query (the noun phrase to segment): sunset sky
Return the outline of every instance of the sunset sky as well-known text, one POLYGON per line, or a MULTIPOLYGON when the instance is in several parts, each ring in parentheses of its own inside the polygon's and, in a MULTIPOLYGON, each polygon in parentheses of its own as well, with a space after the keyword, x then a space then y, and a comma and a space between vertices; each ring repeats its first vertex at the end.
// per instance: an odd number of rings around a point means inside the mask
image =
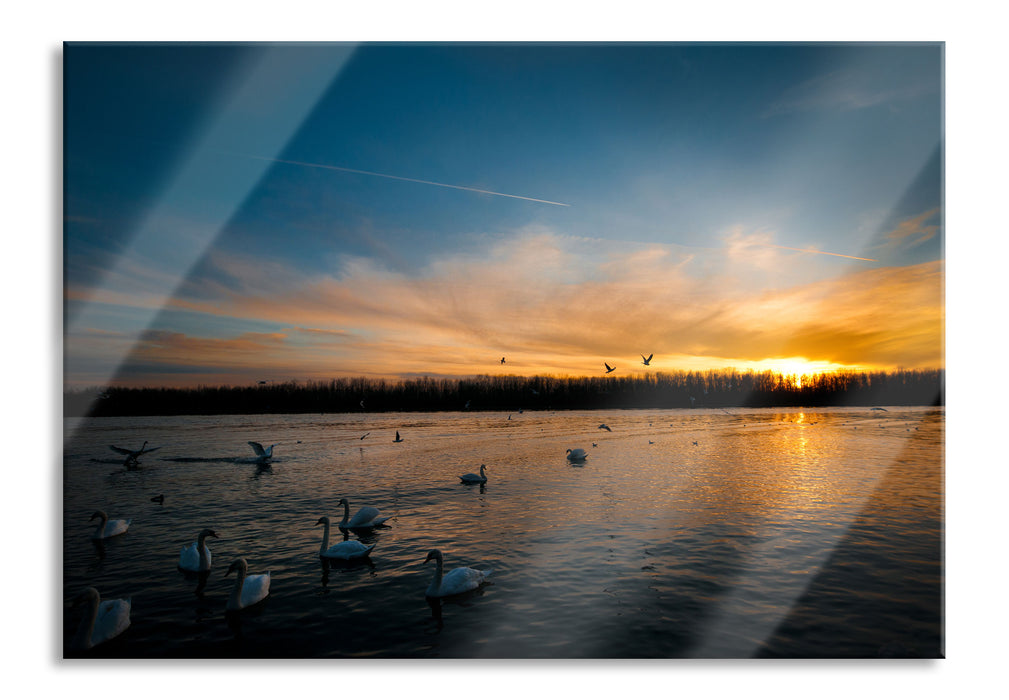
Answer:
POLYGON ((68 45, 64 47, 64 378, 66 386, 239 384, 352 376, 597 375, 607 361, 619 374, 731 367, 787 371, 943 367, 943 51, 940 44, 559 45, 509 44, 68 45))

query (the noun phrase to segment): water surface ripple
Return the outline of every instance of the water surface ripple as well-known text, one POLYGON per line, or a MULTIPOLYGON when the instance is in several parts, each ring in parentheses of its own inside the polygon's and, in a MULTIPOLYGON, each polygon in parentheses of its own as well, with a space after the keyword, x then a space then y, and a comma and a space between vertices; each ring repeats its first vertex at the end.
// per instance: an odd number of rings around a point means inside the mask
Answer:
POLYGON ((64 641, 73 637, 81 611, 68 604, 86 586, 95 586, 105 598, 132 597, 132 625, 123 636, 87 653, 94 656, 161 658, 252 657, 853 657, 942 655, 942 470, 944 410, 891 406, 886 413, 854 408, 814 409, 659 410, 495 413, 279 415, 68 419, 64 425, 64 641), (323 515, 340 520, 339 498, 392 515, 387 527, 349 536, 377 547, 365 562, 327 567, 318 558, 323 515), (424 598, 435 565, 423 561, 432 547, 444 551, 446 570, 461 565, 494 570, 490 583, 468 595, 436 603, 424 598), (272 573, 268 600, 238 615, 224 614, 233 579, 223 575, 235 557, 247 558, 250 573, 272 573), (216 530, 213 571, 199 595, 198 581, 175 570, 179 553, 206 526, 216 530), (96 548, 89 538, 94 510, 133 520, 129 533, 96 548), (108 445, 139 446, 144 440, 161 448, 127 471, 108 445), (249 440, 276 445, 271 465, 256 464, 249 440), (487 464, 487 485, 460 484, 458 475, 477 470, 487 464), (564 450, 579 446, 590 454, 583 464, 567 462, 564 450))

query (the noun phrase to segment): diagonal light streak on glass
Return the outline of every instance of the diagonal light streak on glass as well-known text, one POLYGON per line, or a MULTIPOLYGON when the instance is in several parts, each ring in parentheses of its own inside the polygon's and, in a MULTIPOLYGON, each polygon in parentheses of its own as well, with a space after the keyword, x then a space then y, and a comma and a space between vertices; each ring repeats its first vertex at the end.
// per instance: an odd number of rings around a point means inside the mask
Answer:
MULTIPOLYGON (((92 292, 91 300, 100 300, 115 292, 115 281, 135 269, 153 270, 147 281, 151 291, 126 332, 129 343, 103 369, 103 377, 96 383, 104 385, 112 378, 142 334, 270 168, 269 158, 251 166, 220 159, 220 151, 238 149, 280 154, 356 49, 353 45, 321 45, 303 46, 265 45, 252 61, 217 113, 189 150, 189 156, 148 216, 140 224, 128 247, 92 292), (180 233, 177 218, 185 210, 198 211, 202 225, 180 233)), ((100 327, 101 304, 88 300, 66 323, 65 338, 71 338, 84 329, 100 327)))

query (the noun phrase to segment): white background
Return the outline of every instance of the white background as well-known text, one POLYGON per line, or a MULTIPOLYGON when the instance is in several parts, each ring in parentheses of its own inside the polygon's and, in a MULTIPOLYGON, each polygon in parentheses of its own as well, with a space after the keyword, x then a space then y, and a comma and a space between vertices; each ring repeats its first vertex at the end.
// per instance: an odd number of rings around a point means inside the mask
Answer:
POLYGON ((584 3, 519 0, 503 3, 403 1, 355 3, 288 0, 272 3, 176 0, 163 4, 90 0, 9 5, 5 9, 2 71, 3 159, 0 174, 6 387, 4 456, 0 486, 7 537, 3 540, 0 651, 7 692, 166 698, 179 696, 293 698, 310 693, 348 697, 367 693, 381 700, 462 696, 502 698, 518 693, 531 699, 551 694, 618 698, 642 694, 663 698, 812 697, 818 698, 950 697, 984 687, 1005 687, 1001 669, 1006 648, 1004 523, 1006 455, 1000 448, 1004 421, 993 399, 1002 388, 1006 307, 1006 194, 1005 25, 992 2, 714 2, 702 9, 657 2, 584 3), (946 41, 947 425, 946 660, 921 662, 688 661, 482 662, 469 661, 133 662, 82 663, 61 661, 61 438, 62 286, 61 45, 62 41, 583 40, 946 41))

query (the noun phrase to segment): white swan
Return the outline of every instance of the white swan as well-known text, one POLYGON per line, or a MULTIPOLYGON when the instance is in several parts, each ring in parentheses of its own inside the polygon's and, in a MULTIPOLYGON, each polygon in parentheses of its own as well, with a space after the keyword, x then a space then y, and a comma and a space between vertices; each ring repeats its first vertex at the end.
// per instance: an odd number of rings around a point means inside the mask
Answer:
POLYGON ((89 522, 97 518, 101 519, 90 539, 99 540, 109 538, 126 533, 133 519, 122 519, 110 520, 104 511, 98 510, 89 518, 89 522))
POLYGON ((588 456, 584 449, 580 448, 573 449, 566 449, 566 456, 569 461, 584 461, 588 456))
POLYGON ((268 448, 264 448, 260 443, 252 441, 248 441, 248 443, 253 449, 258 457, 262 460, 266 460, 272 458, 272 450, 278 444, 271 444, 268 448))
POLYGON ((89 649, 119 635, 130 626, 131 599, 119 599, 102 601, 96 588, 90 587, 78 596, 74 603, 75 606, 83 602, 88 607, 71 644, 72 648, 79 650, 89 649))
POLYGON ((344 505, 344 516, 338 526, 342 529, 369 528, 374 527, 383 523, 392 516, 379 517, 380 513, 379 509, 369 506, 361 507, 352 519, 350 516, 349 501, 345 498, 340 498, 338 505, 344 505))
POLYGON ((212 554, 205 542, 206 537, 220 537, 211 529, 203 529, 198 535, 198 540, 187 547, 184 547, 181 551, 178 567, 184 571, 199 572, 203 572, 210 571, 212 564, 212 554))
POLYGON ((437 598, 455 595, 476 589, 489 577, 493 570, 479 570, 467 567, 458 567, 443 575, 443 556, 440 550, 432 549, 425 560, 425 564, 432 559, 436 559, 436 568, 433 580, 426 591, 426 596, 430 598, 437 598))
POLYGON ((329 547, 330 527, 330 518, 321 516, 315 525, 324 524, 323 540, 319 553, 320 557, 328 559, 347 560, 363 558, 369 555, 376 545, 367 546, 358 541, 346 540, 329 547))
POLYGON ((270 573, 251 575, 247 575, 248 564, 244 558, 240 558, 233 561, 225 575, 226 576, 233 571, 237 572, 235 584, 226 605, 226 609, 231 611, 243 609, 253 605, 266 598, 269 593, 270 579, 270 573))
POLYGON ((487 482, 487 478, 485 472, 485 465, 481 464, 479 474, 472 473, 468 473, 459 477, 462 483, 478 483, 482 484, 487 482))

